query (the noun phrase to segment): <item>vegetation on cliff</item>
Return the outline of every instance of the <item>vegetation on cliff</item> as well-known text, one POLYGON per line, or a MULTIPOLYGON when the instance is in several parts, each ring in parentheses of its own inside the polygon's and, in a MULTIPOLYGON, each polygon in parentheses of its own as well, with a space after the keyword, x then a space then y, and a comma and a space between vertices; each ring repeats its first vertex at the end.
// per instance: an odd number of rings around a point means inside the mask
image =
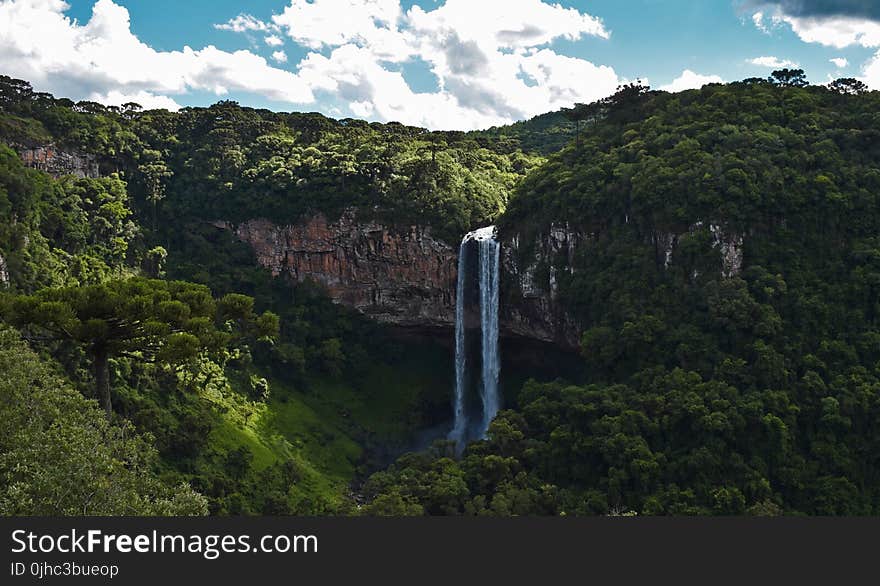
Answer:
POLYGON ((174 113, 163 110, 142 111, 137 104, 109 108, 93 102, 74 102, 33 91, 27 82, 0 76, 0 140, 25 147, 45 143, 47 136, 62 146, 98 155, 103 171, 121 171, 138 206, 143 209, 143 224, 153 229, 167 222, 179 223, 183 218, 240 221, 264 216, 280 223, 297 221, 301 216, 321 212, 333 216, 352 206, 367 214, 380 213, 388 223, 425 223, 454 243, 467 229, 493 221, 505 208, 515 182, 543 161, 542 157, 481 136, 455 132, 432 132, 395 123, 379 124, 350 119, 334 120, 315 113, 279 113, 242 107, 226 100, 207 108, 186 108, 174 113))

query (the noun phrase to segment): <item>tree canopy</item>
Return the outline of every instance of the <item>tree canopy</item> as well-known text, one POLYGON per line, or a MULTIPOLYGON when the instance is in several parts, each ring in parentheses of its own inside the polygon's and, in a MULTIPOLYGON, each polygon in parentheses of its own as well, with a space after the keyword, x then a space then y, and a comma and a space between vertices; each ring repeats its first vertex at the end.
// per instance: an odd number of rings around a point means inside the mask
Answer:
POLYGON ((253 298, 237 294, 228 294, 216 303, 207 287, 185 282, 134 278, 81 287, 43 289, 31 296, 16 296, 0 301, 0 316, 10 323, 37 333, 45 332, 54 337, 82 344, 91 357, 97 395, 109 418, 112 413, 111 390, 108 358, 122 354, 169 364, 178 364, 194 359, 202 350, 216 355, 239 337, 270 338, 277 335, 279 326, 277 316, 268 311, 257 317, 253 311, 253 298))
POLYGON ((0 423, 0 515, 202 515, 207 513, 206 500, 185 485, 170 489, 156 477, 157 453, 149 442, 136 434, 129 423, 109 423, 94 402, 85 399, 33 353, 10 328, 0 325, 0 423))

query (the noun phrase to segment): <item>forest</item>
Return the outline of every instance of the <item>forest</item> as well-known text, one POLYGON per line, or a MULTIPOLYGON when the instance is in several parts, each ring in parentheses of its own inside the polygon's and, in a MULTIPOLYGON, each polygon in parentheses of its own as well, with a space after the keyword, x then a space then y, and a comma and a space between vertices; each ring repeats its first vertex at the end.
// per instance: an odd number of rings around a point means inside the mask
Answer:
POLYGON ((880 513, 880 113, 880 96, 852 78, 811 86, 801 70, 779 70, 772 75, 672 94, 632 83, 608 98, 505 127, 462 133, 246 108, 230 101, 174 112, 73 101, 35 92, 27 81, 0 76, 0 494, 1 514, 534 515, 870 515, 880 513), (581 329, 576 375, 554 380, 534 374, 510 395, 485 440, 472 442, 461 455, 444 439, 411 451, 413 434, 449 420, 453 369, 447 347, 429 340, 416 341, 331 301, 319 286, 280 279, 256 263, 252 250, 209 222, 267 217, 286 224, 318 211, 332 218, 349 209, 392 225, 422 222, 453 247, 469 229, 496 222, 501 233, 538 234, 562 220, 583 236, 573 258, 546 259, 558 276, 559 300, 581 329), (92 157, 98 176, 53 175, 26 165, 20 153, 48 144, 92 157), (720 234, 737 245, 735 263, 717 243, 720 234))

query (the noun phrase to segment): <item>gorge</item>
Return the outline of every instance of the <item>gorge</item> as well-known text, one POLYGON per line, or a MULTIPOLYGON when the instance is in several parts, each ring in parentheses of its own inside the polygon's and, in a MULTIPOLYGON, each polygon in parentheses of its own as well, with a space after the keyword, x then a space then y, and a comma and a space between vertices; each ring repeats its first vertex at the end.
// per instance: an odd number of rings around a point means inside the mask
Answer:
MULTIPOLYGON (((631 89, 598 107, 578 141, 540 155, 517 149, 522 140, 563 138, 572 127, 545 125, 561 115, 488 134, 430 132, 405 126, 252 110, 229 102, 172 113, 88 110, 26 94, 27 84, 0 79, 6 98, 0 120, 0 267, 0 350, 10 366, 45 364, 38 386, 28 365, 5 389, 16 397, 80 396, 86 427, 60 409, 55 420, 69 428, 138 430, 138 462, 156 461, 147 492, 187 484, 213 515, 372 514, 562 515, 595 514, 877 514, 877 427, 880 348, 877 135, 873 117, 880 95, 844 95, 823 87, 793 87, 751 80, 677 94, 631 89), (91 352, 135 310, 144 313, 144 337, 105 361, 91 352), (109 383, 113 421, 88 402, 97 386, 96 363, 109 383)), ((54 455, 75 448, 90 462, 99 443, 53 442, 43 434, 20 437, 13 423, 7 449, 49 446, 45 465, 22 453, 23 469, 43 471, 64 490, 72 483, 54 455)), ((20 511, 43 514, 40 483, 26 484, 20 511)), ((33 409, 27 401, 3 404, 5 422, 30 421, 33 409)), ((93 486, 106 486, 99 470, 93 486)))

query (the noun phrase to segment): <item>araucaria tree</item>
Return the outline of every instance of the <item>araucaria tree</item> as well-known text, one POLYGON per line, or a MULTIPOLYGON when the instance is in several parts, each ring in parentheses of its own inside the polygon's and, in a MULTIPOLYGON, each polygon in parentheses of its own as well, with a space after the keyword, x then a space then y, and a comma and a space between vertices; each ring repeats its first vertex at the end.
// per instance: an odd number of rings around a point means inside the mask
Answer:
POLYGON ((268 312, 258 316, 253 312, 253 298, 241 295, 228 295, 218 300, 213 299, 208 287, 184 282, 134 278, 85 287, 48 288, 31 295, 12 296, 0 301, 0 317, 21 328, 32 339, 46 338, 72 341, 83 346, 90 358, 97 397, 109 418, 112 414, 109 359, 114 356, 124 355, 136 359, 167 364, 179 364, 204 352, 218 354, 231 345, 245 340, 277 336, 279 324, 278 316, 268 312))

